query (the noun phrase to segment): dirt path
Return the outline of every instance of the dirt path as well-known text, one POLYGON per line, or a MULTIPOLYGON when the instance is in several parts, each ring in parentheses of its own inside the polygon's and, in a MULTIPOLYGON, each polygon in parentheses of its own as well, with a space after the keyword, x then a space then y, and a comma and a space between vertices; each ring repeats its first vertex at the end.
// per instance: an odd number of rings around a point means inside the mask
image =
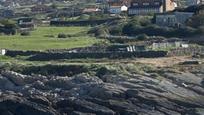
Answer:
POLYGON ((182 56, 177 56, 179 57, 171 57, 157 58, 143 58, 136 61, 135 62, 147 64, 151 64, 157 67, 167 67, 172 66, 179 63, 189 60, 193 59, 190 57, 184 56, 186 57, 182 56))
POLYGON ((99 65, 106 64, 117 64, 122 63, 126 64, 133 63, 148 64, 158 67, 169 67, 182 62, 187 61, 192 59, 192 57, 182 56, 179 56, 175 57, 171 57, 155 58, 143 58, 127 59, 123 59, 119 60, 117 59, 113 60, 103 59, 105 60, 101 59, 85 61, 77 61, 77 60, 70 62, 58 63, 60 62, 53 62, 53 63, 57 64, 55 63, 62 64, 78 64, 76 65, 85 64, 101 64, 99 65))

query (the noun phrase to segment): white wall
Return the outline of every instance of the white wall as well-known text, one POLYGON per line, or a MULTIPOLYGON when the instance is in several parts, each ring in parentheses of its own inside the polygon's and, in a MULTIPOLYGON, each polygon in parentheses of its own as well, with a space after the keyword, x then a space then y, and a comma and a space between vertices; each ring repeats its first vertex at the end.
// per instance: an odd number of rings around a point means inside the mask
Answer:
POLYGON ((0 51, 0 55, 5 55, 6 54, 6 50, 5 49, 1 49, 0 51))

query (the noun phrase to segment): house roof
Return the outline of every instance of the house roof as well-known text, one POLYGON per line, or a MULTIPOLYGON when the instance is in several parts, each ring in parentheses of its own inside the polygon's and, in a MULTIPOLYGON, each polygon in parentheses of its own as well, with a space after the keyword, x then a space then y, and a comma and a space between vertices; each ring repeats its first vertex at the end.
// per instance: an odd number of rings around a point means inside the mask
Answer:
POLYGON ((131 1, 132 0, 108 0, 108 3, 112 6, 123 6, 124 5, 129 6, 129 5, 131 1))

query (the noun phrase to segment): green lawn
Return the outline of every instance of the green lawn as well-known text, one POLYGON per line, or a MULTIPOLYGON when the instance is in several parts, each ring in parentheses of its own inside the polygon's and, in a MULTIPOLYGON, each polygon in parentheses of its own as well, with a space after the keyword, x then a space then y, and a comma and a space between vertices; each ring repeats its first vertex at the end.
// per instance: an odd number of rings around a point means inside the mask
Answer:
POLYGON ((19 36, 21 35, 8 36, 4 35, 0 36, 0 48, 3 48, 15 50, 40 50, 55 49, 70 48, 79 47, 83 47, 91 45, 99 41, 95 37, 91 37, 87 35, 77 36, 79 37, 63 38, 57 38, 57 35, 60 33, 71 34, 75 34, 83 32, 88 30, 90 28, 88 27, 38 27, 37 30, 33 31, 30 36, 19 36), (45 37, 49 35, 56 36, 54 37, 45 37))

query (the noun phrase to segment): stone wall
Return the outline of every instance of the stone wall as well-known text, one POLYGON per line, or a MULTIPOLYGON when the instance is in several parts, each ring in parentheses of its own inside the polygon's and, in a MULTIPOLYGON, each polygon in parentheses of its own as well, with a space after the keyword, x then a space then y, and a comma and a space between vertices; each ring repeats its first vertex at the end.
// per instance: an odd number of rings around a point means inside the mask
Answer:
POLYGON ((110 19, 96 20, 92 20, 78 21, 51 21, 50 24, 52 26, 82 26, 95 25, 99 25, 104 23, 111 22, 115 20, 118 20, 120 18, 113 18, 115 19, 110 19))
POLYGON ((17 55, 22 56, 29 56, 38 54, 42 54, 46 52, 34 51, 25 51, 11 50, 7 50, 5 55, 7 56, 14 57, 19 56, 17 55))
POLYGON ((188 47, 190 48, 180 48, 172 50, 168 52, 167 56, 180 56, 193 55, 199 53, 204 53, 204 48, 192 47, 188 47))
POLYGON ((139 52, 106 52, 90 53, 44 53, 35 55, 30 57, 28 60, 33 61, 46 61, 62 59, 83 59, 90 58, 99 59, 103 58, 114 59, 131 58, 149 58, 164 57, 168 54, 167 53, 166 51, 141 51, 139 52))

